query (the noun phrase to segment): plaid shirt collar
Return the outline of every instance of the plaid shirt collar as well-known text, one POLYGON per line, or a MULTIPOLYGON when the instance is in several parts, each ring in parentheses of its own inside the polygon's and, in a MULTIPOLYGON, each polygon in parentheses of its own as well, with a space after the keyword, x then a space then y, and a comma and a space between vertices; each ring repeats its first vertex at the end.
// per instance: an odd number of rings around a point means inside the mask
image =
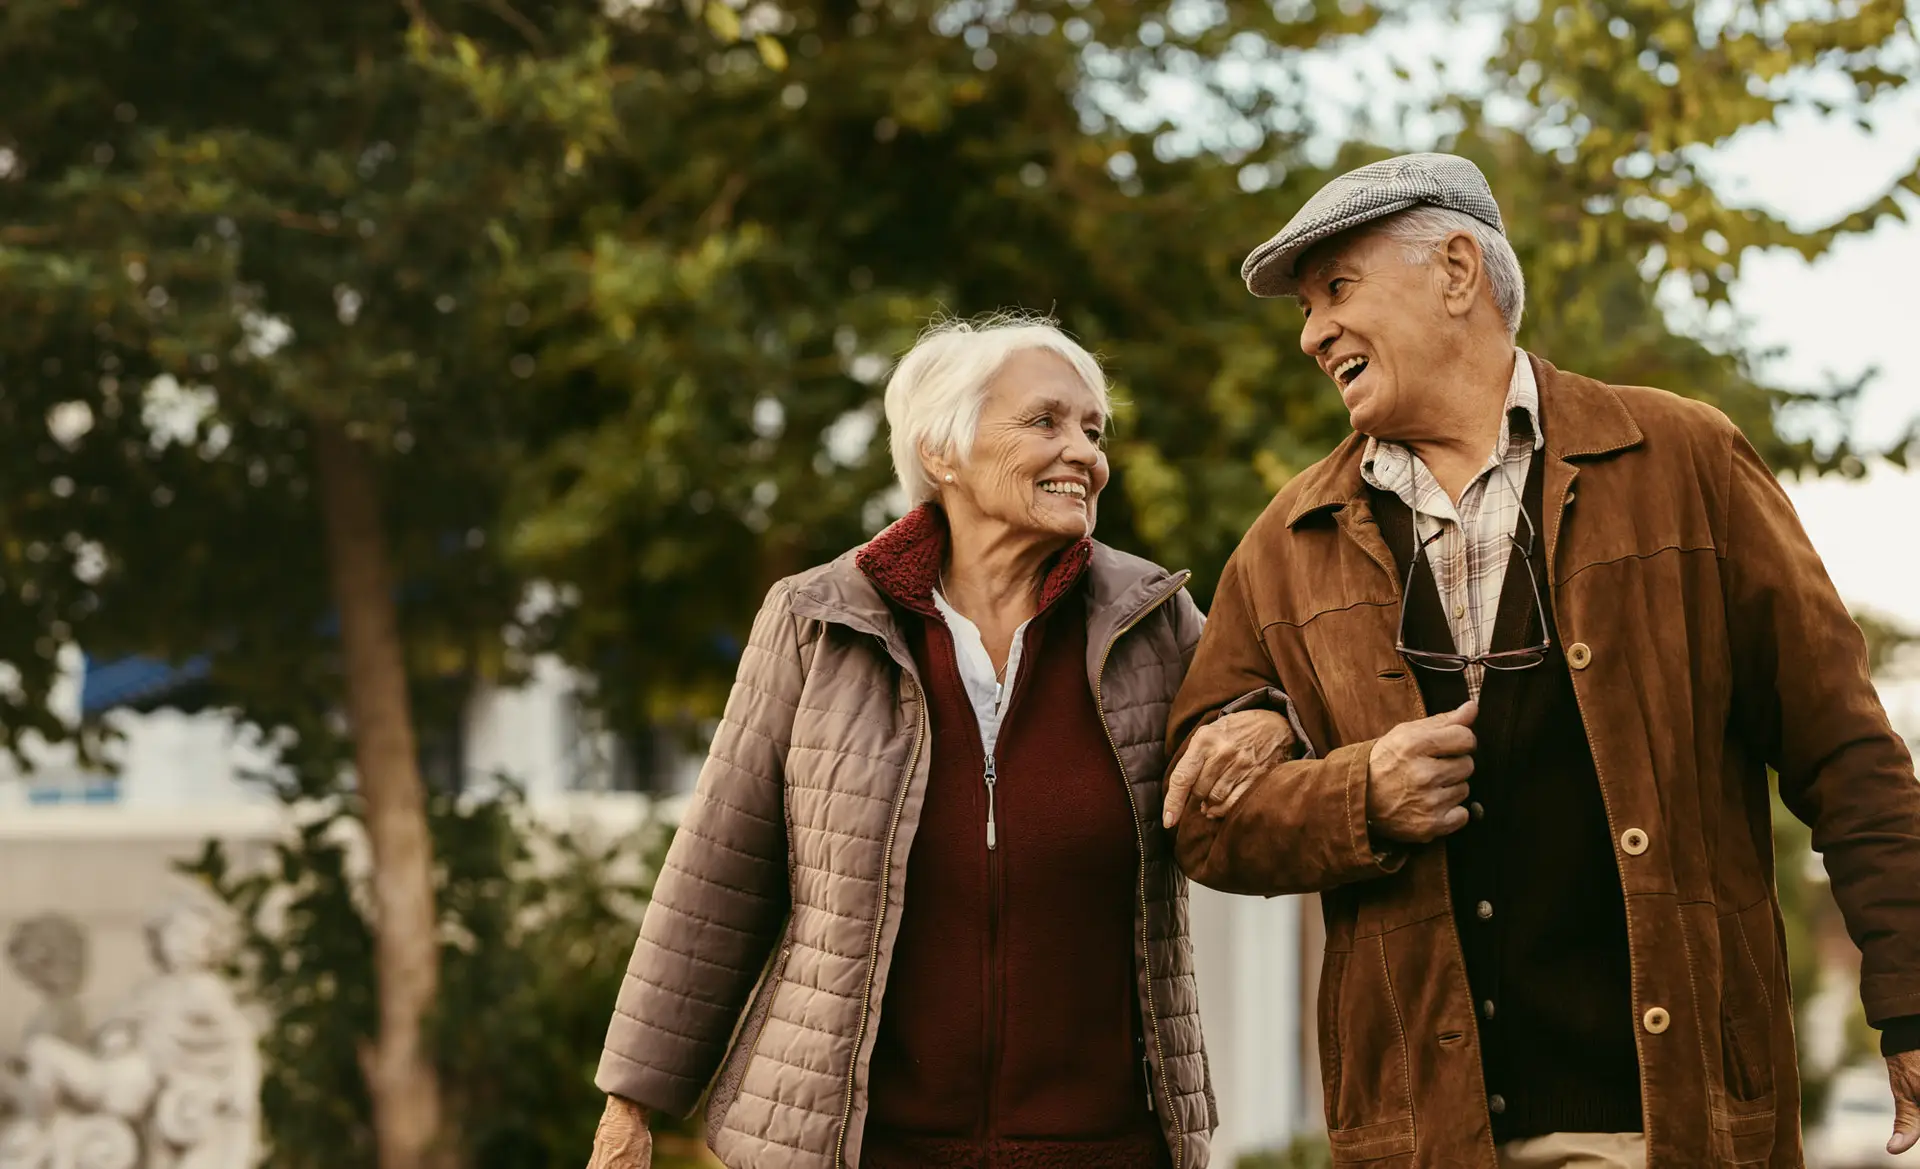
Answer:
MULTIPOLYGON (((1539 390, 1530 358, 1525 351, 1516 348, 1514 366, 1503 410, 1500 431, 1484 470, 1491 470, 1505 463, 1517 461, 1544 447, 1544 437, 1539 422, 1539 390)), ((1362 457, 1362 476, 1367 483, 1380 490, 1393 492, 1415 509, 1415 458, 1410 449, 1398 442, 1379 440, 1369 435, 1362 457)))

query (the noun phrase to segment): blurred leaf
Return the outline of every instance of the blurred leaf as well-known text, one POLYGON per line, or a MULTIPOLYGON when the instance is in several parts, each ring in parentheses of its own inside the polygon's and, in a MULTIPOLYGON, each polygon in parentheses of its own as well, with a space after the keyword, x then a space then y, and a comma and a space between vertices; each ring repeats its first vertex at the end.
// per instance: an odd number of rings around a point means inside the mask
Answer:
POLYGON ((765 64, 770 68, 777 71, 784 71, 788 64, 788 57, 785 49, 777 38, 763 33, 755 38, 755 43, 765 64))
POLYGON ((710 0, 704 6, 704 15, 709 26, 722 41, 729 42, 738 41, 741 37, 741 25, 739 17, 728 5, 718 0, 710 0))

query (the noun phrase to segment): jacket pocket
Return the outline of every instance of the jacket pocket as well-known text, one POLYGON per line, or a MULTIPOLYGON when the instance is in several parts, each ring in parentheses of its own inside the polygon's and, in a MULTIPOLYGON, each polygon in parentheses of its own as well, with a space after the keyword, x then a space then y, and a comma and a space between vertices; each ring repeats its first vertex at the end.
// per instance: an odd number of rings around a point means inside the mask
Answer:
POLYGON ((725 1060, 708 1104, 705 1137, 711 1147, 724 1127, 725 1118, 738 1097, 741 1086, 755 1056, 770 1015, 772 1006, 783 981, 785 968, 791 952, 791 941, 783 939, 781 946, 756 989, 743 1022, 725 1060))
POLYGON ((1337 1164, 1354 1164, 1416 1151, 1405 1024, 1392 983, 1381 937, 1358 939, 1351 951, 1328 951, 1324 960, 1318 1003, 1321 1062, 1329 1140, 1337 1164))
POLYGON ((1718 1137, 1725 1140, 1726 1160, 1733 1165, 1762 1165, 1770 1159, 1776 1139, 1775 1007, 1784 989, 1771 900, 1764 898, 1743 911, 1721 915, 1718 924, 1722 982, 1720 1000, 1722 1096, 1712 1118, 1718 1137))
POLYGON ((1771 1055, 1772 1009, 1770 985, 1776 966, 1770 903, 1764 900, 1750 909, 1723 916, 1719 922, 1722 980, 1721 1007, 1723 1072, 1727 1093, 1733 1101, 1756 1102, 1771 1098, 1774 1086, 1774 1070, 1771 1055), (1757 909, 1766 913, 1767 928, 1755 938, 1747 923, 1757 909))

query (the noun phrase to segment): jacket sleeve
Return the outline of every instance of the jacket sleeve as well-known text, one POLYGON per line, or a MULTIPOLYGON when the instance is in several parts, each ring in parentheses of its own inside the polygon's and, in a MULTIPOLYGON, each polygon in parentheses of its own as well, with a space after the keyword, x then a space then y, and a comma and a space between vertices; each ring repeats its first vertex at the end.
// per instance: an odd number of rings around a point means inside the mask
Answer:
POLYGON ((1863 954, 1862 995, 1868 1019, 1876 1025, 1920 1013, 1920 790, 1908 750, 1892 729, 1870 678, 1865 639, 1837 593, 1780 485, 1746 438, 1733 434, 1722 573, 1732 660, 1736 725, 1749 748, 1777 770, 1783 803, 1812 829, 1813 846, 1822 854, 1849 932, 1863 954))
POLYGON ((680 1115, 691 1112, 717 1069, 789 910, 783 772, 804 674, 788 585, 776 585, 756 619, 733 688, 692 797, 667 853, 618 997, 595 1082, 600 1089, 659 1111, 680 1115))
MULTIPOLYGON (((1372 739, 1336 748, 1322 758, 1306 758, 1284 763, 1252 786, 1222 819, 1209 819, 1200 808, 1211 786, 1203 776, 1190 794, 1175 833, 1176 856, 1184 872, 1201 884, 1227 892, 1272 895, 1321 891, 1392 873, 1404 862, 1404 854, 1375 852, 1366 825, 1366 800, 1372 739)), ((1228 712, 1260 706, 1286 715, 1312 754, 1286 692, 1287 684, 1268 652, 1248 602, 1248 585, 1237 553, 1224 570, 1198 650, 1174 705, 1169 732, 1169 766, 1177 764, 1194 732, 1228 712)))

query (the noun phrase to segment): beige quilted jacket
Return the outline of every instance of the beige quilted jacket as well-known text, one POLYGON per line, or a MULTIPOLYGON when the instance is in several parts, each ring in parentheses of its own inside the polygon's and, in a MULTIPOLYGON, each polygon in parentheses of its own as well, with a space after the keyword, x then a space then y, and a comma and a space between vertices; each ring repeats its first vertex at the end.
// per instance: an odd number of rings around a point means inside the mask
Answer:
MULTIPOLYGON (((596 1081, 601 1090, 671 1114, 691 1113, 709 1084, 708 1144, 731 1169, 822 1169, 858 1166, 867 1104, 867 1071, 928 773, 928 716, 912 657, 892 612, 849 554, 773 587, 754 626, 722 724, 665 864, 620 993, 596 1081)), ((1178 1169, 1202 1169, 1217 1116, 1202 1040, 1188 929, 1186 887, 1159 822, 1167 713, 1201 634, 1202 619, 1179 575, 1097 544, 1088 569, 1088 669, 1113 746, 1129 782, 1143 856, 1138 890, 1136 965, 1157 1073, 1158 1112, 1178 1169)))

